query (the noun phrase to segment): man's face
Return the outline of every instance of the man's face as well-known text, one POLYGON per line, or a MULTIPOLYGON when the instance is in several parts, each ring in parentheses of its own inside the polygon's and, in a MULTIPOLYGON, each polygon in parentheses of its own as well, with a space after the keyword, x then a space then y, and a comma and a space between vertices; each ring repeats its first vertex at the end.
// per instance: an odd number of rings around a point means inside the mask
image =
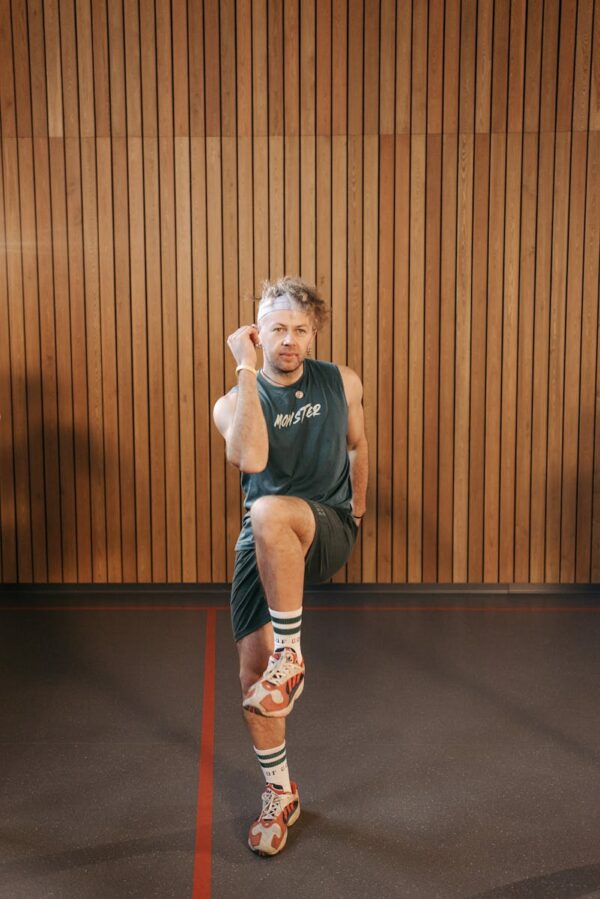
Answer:
POLYGON ((264 356, 271 366, 283 372, 292 372, 302 364, 312 344, 315 332, 310 316, 303 311, 281 310, 275 310, 262 318, 259 327, 259 334, 264 356))

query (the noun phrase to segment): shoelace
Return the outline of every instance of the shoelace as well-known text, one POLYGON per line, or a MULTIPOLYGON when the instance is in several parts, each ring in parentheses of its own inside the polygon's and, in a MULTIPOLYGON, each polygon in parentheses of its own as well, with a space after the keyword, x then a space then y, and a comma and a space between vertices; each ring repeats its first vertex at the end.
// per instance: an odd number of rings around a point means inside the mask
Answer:
POLYGON ((291 653, 287 652, 277 660, 270 662, 266 674, 265 679, 276 684, 285 681, 298 672, 299 665, 294 659, 291 653))
POLYGON ((280 813, 284 804, 284 798, 286 797, 277 794, 271 790, 266 790, 262 795, 263 807, 261 817, 264 820, 272 820, 277 817, 280 813))

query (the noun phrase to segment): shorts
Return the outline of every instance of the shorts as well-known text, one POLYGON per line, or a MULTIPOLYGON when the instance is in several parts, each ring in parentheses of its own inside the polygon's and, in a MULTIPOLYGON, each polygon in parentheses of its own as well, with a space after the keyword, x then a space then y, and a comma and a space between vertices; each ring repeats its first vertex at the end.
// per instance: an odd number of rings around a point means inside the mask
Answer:
MULTIPOLYGON (((313 510, 316 524, 315 536, 305 558, 305 584, 316 584, 325 582, 347 562, 356 541, 358 527, 348 510, 305 499, 313 510)), ((262 627, 271 620, 257 566, 255 547, 236 550, 231 595, 231 615, 233 634, 236 641, 262 627)))

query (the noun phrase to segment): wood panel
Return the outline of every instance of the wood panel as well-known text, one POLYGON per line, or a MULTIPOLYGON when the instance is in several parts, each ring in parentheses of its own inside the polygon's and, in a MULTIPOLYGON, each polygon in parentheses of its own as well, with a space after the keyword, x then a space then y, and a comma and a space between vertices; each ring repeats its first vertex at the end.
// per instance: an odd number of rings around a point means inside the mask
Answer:
POLYGON ((161 0, 139 3, 134 0, 0 0, 0 582, 223 582, 231 578, 242 504, 238 473, 225 462, 223 442, 212 421, 211 406, 236 380, 226 336, 256 314, 252 303, 264 279, 295 273, 315 283, 332 308, 332 320, 318 337, 315 357, 352 366, 363 378, 370 479, 367 512, 354 553, 334 581, 540 583, 600 582, 600 432, 598 344, 600 213, 600 0, 323 0, 161 0))

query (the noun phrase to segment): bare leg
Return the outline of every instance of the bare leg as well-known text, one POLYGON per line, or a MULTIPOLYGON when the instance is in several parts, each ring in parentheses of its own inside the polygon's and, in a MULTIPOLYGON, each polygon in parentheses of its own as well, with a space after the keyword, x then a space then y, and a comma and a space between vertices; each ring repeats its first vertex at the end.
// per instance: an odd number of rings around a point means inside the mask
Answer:
POLYGON ((305 556, 312 543, 316 529, 314 514, 308 503, 298 497, 276 496, 263 496, 254 502, 251 509, 251 518, 256 550, 257 565, 269 607, 279 611, 288 611, 300 608, 303 602, 305 556))
MULTIPOLYGON (((270 623, 238 641, 237 646, 240 663, 240 681, 244 698, 252 685, 262 676, 274 647, 272 626, 270 623)), ((265 749, 281 745, 285 738, 285 718, 269 718, 244 710, 244 717, 254 746, 258 749, 265 749)))

